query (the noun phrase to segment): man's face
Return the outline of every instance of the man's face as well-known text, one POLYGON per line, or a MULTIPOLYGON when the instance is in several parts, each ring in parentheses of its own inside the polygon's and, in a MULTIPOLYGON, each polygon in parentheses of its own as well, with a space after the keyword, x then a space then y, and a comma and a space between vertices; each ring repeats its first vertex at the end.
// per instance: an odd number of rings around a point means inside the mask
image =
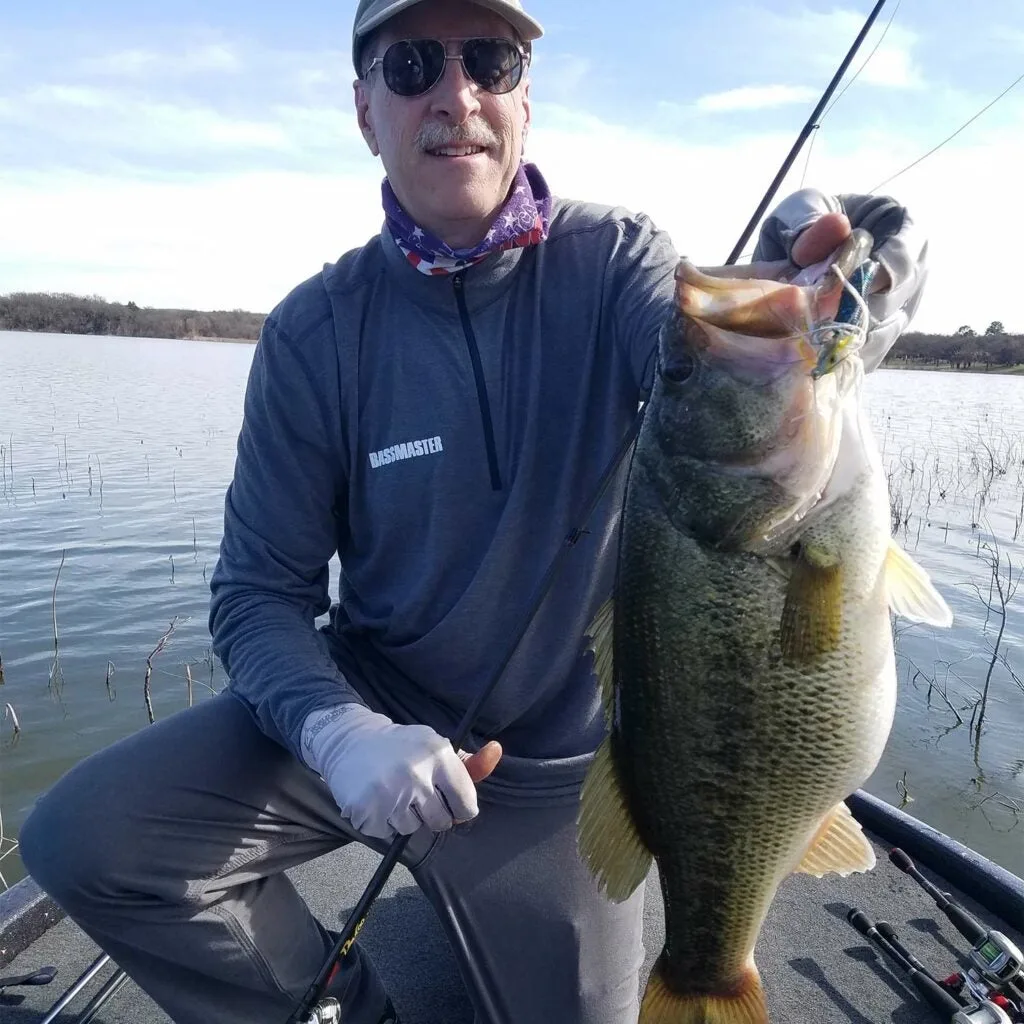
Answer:
MULTIPOLYGON (((373 155, 379 155, 398 200, 415 221, 433 232, 454 248, 469 248, 481 241, 505 199, 521 159, 524 137, 531 117, 526 76, 512 92, 497 96, 488 92, 467 76, 460 61, 448 61, 441 79, 422 96, 395 96, 385 85, 379 63, 364 81, 355 82, 355 99, 360 128, 373 155), (454 143, 461 149, 457 155, 451 152, 454 143), (465 154, 468 146, 480 151, 465 154)), ((459 53, 457 40, 481 35, 517 39, 511 26, 500 16, 467 0, 428 0, 405 11, 384 25, 365 51, 363 67, 371 57, 382 56, 388 44, 401 39, 430 38, 445 41, 448 54, 459 53)))

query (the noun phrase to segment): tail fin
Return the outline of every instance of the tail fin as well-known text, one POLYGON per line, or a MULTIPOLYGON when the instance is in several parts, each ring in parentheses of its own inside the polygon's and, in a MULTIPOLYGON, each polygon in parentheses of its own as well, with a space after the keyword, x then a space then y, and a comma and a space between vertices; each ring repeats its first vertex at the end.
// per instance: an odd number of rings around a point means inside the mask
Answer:
POLYGON ((639 1016, 639 1024, 769 1024, 766 1003, 757 970, 752 966, 729 994, 696 993, 688 995, 675 993, 668 987, 659 969, 660 965, 656 965, 648 981, 639 1016))

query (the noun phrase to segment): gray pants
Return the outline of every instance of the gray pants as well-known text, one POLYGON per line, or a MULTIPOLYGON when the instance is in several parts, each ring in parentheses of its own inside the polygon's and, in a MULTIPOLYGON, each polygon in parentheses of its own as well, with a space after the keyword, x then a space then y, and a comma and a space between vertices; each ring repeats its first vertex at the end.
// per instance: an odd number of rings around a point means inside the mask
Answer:
MULTIPOLYGON (((79 926, 179 1024, 284 1024, 328 955, 330 940, 283 871, 357 839, 382 851, 382 844, 361 836, 346 823, 322 780, 261 733, 235 698, 223 694, 144 729, 79 763, 41 799, 20 834, 22 856, 31 874, 79 926)), ((575 852, 575 807, 518 808, 482 803, 480 814, 467 833, 419 834, 408 845, 404 862, 435 909, 458 961, 479 1024, 625 1024, 636 1021, 638 976, 642 963, 642 889, 619 907, 602 898, 575 852)), ((330 989, 341 999, 345 1024, 377 1024, 386 1003, 381 980, 358 944, 330 989)))

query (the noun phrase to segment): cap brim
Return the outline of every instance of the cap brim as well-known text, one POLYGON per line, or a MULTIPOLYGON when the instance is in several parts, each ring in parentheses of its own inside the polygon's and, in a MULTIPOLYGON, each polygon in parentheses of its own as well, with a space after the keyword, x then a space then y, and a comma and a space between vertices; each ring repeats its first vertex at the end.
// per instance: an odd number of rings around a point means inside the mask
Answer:
MULTIPOLYGON (((509 22, 523 41, 532 41, 543 37, 543 29, 539 22, 527 15, 524 11, 512 9, 502 0, 470 0, 470 2, 493 11, 509 22)), ((353 31, 353 60, 358 69, 357 52, 361 38, 365 38, 367 34, 405 10, 425 1, 423 0, 394 0, 373 16, 355 25, 353 31)))

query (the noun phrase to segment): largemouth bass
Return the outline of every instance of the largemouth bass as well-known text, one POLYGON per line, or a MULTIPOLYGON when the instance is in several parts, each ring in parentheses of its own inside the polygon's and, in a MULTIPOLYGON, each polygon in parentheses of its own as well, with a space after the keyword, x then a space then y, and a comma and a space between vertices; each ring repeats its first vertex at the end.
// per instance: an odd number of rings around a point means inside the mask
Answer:
POLYGON ((815 284, 739 278, 736 267, 703 272, 683 260, 676 272, 677 309, 662 331, 655 382, 631 466, 625 497, 615 592, 590 632, 610 727, 581 792, 578 835, 580 852, 611 900, 628 899, 657 860, 665 908, 666 942, 644 991, 641 1024, 764 1024, 769 1018, 753 954, 767 912, 781 882, 793 872, 846 874, 874 867, 874 852, 844 802, 874 771, 887 741, 895 708, 896 676, 889 610, 935 625, 950 625, 952 614, 925 574, 890 538, 887 487, 879 455, 860 405, 865 308, 847 279, 865 269, 872 240, 857 233, 815 284))

